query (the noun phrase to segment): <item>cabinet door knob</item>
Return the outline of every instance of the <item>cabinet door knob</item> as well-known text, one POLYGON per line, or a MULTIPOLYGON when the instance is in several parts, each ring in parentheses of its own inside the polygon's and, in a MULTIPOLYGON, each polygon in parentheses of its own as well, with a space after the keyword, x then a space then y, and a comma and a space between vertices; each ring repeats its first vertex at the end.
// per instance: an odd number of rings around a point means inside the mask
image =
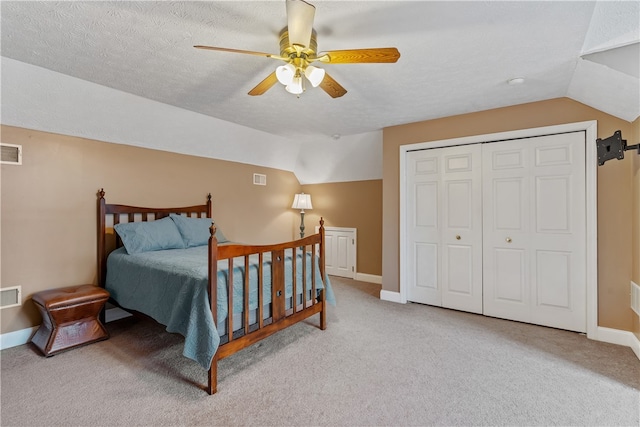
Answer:
POLYGON ((461 238, 461 236, 459 235, 457 235, 455 236, 456 240, 460 240, 461 238))
POLYGON ((504 240, 508 243, 511 243, 512 241, 513 240, 509 237, 508 237, 504 240))

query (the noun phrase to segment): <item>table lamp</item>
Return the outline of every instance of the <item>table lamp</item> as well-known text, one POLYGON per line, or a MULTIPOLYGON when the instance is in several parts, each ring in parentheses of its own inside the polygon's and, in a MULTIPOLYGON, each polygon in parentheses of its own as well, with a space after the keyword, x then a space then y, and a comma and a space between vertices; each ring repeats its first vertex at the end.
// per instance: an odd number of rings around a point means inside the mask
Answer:
POLYGON ((293 209, 300 209, 301 220, 300 231, 300 238, 304 238, 304 230, 305 228, 304 223, 304 219, 305 209, 312 210, 311 196, 309 194, 301 193, 295 195, 294 200, 292 206, 293 209))

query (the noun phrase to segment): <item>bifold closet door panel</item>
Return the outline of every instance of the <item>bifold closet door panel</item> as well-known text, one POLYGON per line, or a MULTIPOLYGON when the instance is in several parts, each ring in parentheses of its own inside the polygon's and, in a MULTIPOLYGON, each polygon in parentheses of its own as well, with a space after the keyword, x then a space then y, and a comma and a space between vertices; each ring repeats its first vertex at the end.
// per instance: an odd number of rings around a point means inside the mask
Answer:
POLYGON ((407 251, 408 285, 407 299, 411 301, 478 313, 482 313, 482 237, 481 148, 480 144, 418 151, 407 153, 407 251))
POLYGON ((441 151, 436 149, 411 152, 407 153, 406 172, 406 186, 407 202, 406 207, 407 241, 406 245, 407 291, 407 300, 432 305, 441 305, 440 267, 439 257, 440 223, 440 189, 441 151))
POLYGON ((442 306, 467 312, 482 313, 482 192, 481 144, 444 148, 442 155, 441 185, 443 194, 441 208, 441 240, 442 306))
POLYGON ((571 133, 537 138, 536 143, 532 150, 532 235, 531 282, 532 300, 536 303, 532 312, 532 323, 586 333, 586 202, 585 161, 585 136, 583 132, 571 133))
POLYGON ((491 143, 483 145, 483 219, 484 223, 483 244, 483 313, 492 316, 526 322, 531 320, 530 308, 529 260, 530 252, 529 224, 530 220, 529 168, 528 142, 524 140, 491 143))
POLYGON ((582 332, 586 332, 586 270, 585 141, 584 131, 486 144, 483 145, 483 212, 484 230, 483 253, 483 296, 484 314, 492 316, 582 332))

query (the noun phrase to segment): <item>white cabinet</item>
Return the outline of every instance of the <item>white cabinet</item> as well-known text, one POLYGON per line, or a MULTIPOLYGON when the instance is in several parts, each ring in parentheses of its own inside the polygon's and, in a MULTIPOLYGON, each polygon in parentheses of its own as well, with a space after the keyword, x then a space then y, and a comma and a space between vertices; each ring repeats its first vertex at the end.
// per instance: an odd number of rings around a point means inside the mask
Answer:
POLYGON ((337 276, 355 279, 356 271, 357 230, 354 228, 332 227, 325 227, 325 270, 327 274, 337 276))
POLYGON ((582 332, 586 331, 586 267, 585 136, 583 131, 521 139, 407 152, 405 182, 406 188, 404 249, 408 300, 504 318, 582 332))

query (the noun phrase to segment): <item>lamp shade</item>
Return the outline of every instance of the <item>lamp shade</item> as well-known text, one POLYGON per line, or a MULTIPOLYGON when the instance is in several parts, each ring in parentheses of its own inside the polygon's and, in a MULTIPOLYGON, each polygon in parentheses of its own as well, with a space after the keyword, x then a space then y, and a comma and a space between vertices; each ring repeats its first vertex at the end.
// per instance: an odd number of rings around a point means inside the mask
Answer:
POLYGON ((301 193, 295 195, 294 200, 292 206, 293 209, 300 209, 303 211, 306 209, 312 210, 311 196, 309 194, 301 193))
POLYGON ((276 68, 276 76, 279 82, 284 85, 288 85, 292 82, 296 72, 295 67, 291 64, 286 64, 276 68))
POLYGON ((310 65, 305 69, 304 73, 306 77, 312 85, 313 87, 317 87, 322 81, 325 75, 325 70, 320 68, 315 67, 310 65))
POLYGON ((304 90, 302 82, 302 77, 298 76, 297 77, 293 77, 292 82, 285 87, 286 91, 293 94, 297 95, 302 94, 304 90))

